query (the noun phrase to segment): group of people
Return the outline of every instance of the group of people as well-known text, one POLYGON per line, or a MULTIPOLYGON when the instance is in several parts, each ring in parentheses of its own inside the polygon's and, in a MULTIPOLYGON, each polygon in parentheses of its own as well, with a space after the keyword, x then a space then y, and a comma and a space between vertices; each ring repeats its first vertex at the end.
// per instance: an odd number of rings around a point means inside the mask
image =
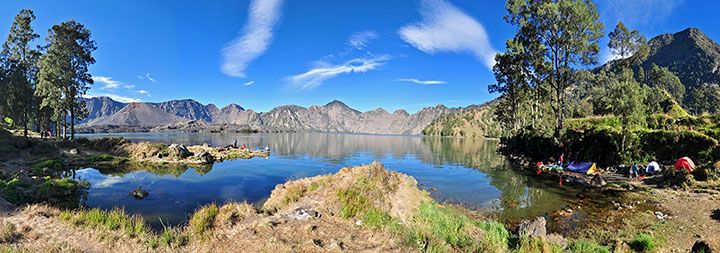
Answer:
MULTIPOLYGON (((265 152, 269 152, 270 150, 271 149, 267 146, 266 146, 262 149, 258 146, 257 147, 256 145, 255 150, 262 150, 265 152)), ((237 140, 234 140, 233 148, 238 148, 237 140)), ((241 149, 246 149, 248 148, 247 144, 242 144, 241 149)))
POLYGON ((634 178, 644 176, 654 175, 659 173, 663 170, 662 169, 657 162, 653 161, 646 165, 638 165, 637 163, 633 163, 633 164, 629 169, 628 173, 630 178, 634 178))

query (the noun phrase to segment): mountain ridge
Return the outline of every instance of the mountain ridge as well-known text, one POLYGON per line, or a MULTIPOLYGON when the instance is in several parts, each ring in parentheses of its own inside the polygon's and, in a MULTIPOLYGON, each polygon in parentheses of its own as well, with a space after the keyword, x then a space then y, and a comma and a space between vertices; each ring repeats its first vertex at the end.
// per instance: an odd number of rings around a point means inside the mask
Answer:
POLYGON ((266 112, 256 112, 233 103, 221 108, 213 104, 204 105, 192 99, 183 99, 152 103, 144 102, 124 104, 107 97, 86 98, 89 115, 78 128, 83 132, 127 131, 203 131, 209 128, 225 130, 273 132, 329 132, 387 134, 420 134, 425 127, 437 117, 461 110, 461 108, 449 108, 443 105, 423 108, 412 115, 403 109, 399 109, 391 113, 381 108, 365 112, 354 109, 341 101, 334 100, 324 105, 315 105, 307 107, 296 105, 280 105, 266 112), (150 116, 152 112, 158 115, 157 119, 150 116))

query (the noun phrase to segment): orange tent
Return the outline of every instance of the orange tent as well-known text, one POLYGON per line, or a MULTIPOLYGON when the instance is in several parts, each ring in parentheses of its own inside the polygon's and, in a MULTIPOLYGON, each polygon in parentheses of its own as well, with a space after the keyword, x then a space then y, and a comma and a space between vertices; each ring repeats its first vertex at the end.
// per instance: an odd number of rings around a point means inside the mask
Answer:
POLYGON ((678 159, 675 164, 674 167, 676 170, 684 169, 691 173, 695 169, 695 165, 693 161, 689 158, 687 157, 683 157, 679 159, 678 159))

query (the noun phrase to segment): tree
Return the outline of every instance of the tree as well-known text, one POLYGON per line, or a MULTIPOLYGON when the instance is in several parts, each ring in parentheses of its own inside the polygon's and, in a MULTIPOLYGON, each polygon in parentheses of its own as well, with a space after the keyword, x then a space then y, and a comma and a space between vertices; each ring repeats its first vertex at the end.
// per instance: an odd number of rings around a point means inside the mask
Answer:
POLYGON ((705 113, 712 113, 712 114, 720 112, 720 85, 716 84, 705 84, 698 87, 691 89, 688 101, 688 107, 693 113, 697 115, 705 113))
POLYGON ((523 104, 527 99, 527 92, 529 87, 528 65, 524 58, 523 46, 512 40, 508 40, 506 52, 497 54, 495 58, 496 62, 493 69, 497 83, 489 86, 489 91, 493 93, 501 93, 499 108, 495 113, 498 120, 503 125, 504 129, 513 134, 521 128, 521 110, 523 104))
POLYGON ((616 75, 605 76, 602 81, 607 88, 605 94, 605 110, 618 117, 620 121, 622 137, 621 144, 621 150, 623 153, 626 149, 626 140, 631 128, 640 125, 644 123, 646 108, 645 101, 646 93, 642 86, 632 78, 633 74, 629 69, 616 75))
POLYGON ((684 100, 685 94, 685 86, 681 83, 680 79, 667 68, 658 66, 653 63, 649 71, 648 80, 648 84, 652 87, 657 87, 663 89, 667 91, 672 95, 673 99, 680 104, 682 104, 684 100))
POLYGON ((35 73, 37 72, 37 60, 40 54, 39 51, 29 44, 34 40, 40 36, 32 30, 31 24, 36 18, 31 10, 24 9, 16 16, 12 25, 6 41, 2 47, 2 53, 4 60, 4 68, 8 71, 5 80, 5 89, 7 94, 5 99, 6 107, 6 113, 15 119, 19 125, 23 125, 24 135, 28 136, 28 127, 31 121, 35 103, 34 92, 35 73))
POLYGON ((640 50, 642 46, 647 42, 643 35, 636 30, 630 31, 620 20, 614 30, 609 33, 609 42, 608 46, 611 50, 612 53, 620 57, 620 59, 625 59, 633 55, 640 50))
POLYGON ((91 31, 73 19, 54 26, 48 31, 46 54, 41 58, 40 62, 38 95, 43 97, 42 105, 51 108, 54 112, 54 116, 69 114, 71 138, 74 138, 74 129, 75 121, 83 116, 84 105, 80 98, 86 93, 93 81, 88 71, 89 65, 96 63, 91 53, 97 48, 96 44, 91 38, 91 31))
POLYGON ((508 14, 505 18, 508 22, 519 27, 517 37, 533 37, 535 41, 544 47, 542 58, 533 60, 535 64, 549 65, 548 82, 555 96, 554 110, 556 115, 555 133, 558 137, 564 128, 566 104, 566 90, 570 85, 574 66, 581 65, 589 65, 597 63, 597 57, 599 50, 599 41, 603 34, 603 26, 600 21, 596 6, 590 0, 509 0, 505 3, 508 14))

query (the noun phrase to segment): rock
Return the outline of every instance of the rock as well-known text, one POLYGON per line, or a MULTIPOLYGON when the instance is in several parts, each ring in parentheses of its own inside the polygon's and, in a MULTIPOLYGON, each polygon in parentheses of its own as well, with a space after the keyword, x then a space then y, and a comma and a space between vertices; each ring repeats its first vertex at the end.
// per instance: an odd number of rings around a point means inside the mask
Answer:
POLYGON ((215 158, 213 155, 206 151, 202 151, 195 155, 195 159, 197 159, 200 163, 207 164, 211 164, 215 162, 215 158))
POLYGON ((355 225, 360 226, 364 225, 363 224, 363 221, 361 220, 357 220, 355 223, 355 225))
POLYGON ((4 199, 5 198, 0 197, 0 213, 4 214, 8 214, 12 212, 16 209, 16 206, 4 199))
POLYGON ((143 190, 140 186, 129 193, 129 195, 133 196, 136 199, 141 200, 145 198, 149 195, 149 192, 143 190))
POLYGON ((591 186, 594 187, 601 187, 607 184, 605 180, 598 174, 596 174, 591 180, 591 186))
POLYGON ((341 251, 345 249, 345 245, 340 241, 336 239, 331 239, 329 244, 327 248, 330 250, 332 250, 341 251))
POLYGON ((288 215, 289 220, 290 219, 299 220, 307 220, 311 218, 319 218, 321 214, 314 210, 307 208, 305 208, 301 207, 296 209, 288 215))
POLYGON ((657 211, 654 213, 657 219, 662 220, 670 219, 670 216, 667 214, 665 214, 659 211, 657 211))
POLYGON ((76 155, 78 154, 78 150, 76 149, 72 149, 68 152, 71 154, 76 155))
POLYGON ((547 235, 546 226, 546 221, 544 217, 537 217, 530 221, 525 221, 519 225, 518 233, 520 237, 544 237, 547 235))
POLYGON ((184 159, 193 155, 187 148, 187 147, 181 144, 172 144, 168 147, 168 151, 169 157, 174 158, 179 160, 184 159))
POLYGON ((561 235, 556 233, 552 233, 554 234, 548 234, 545 238, 545 240, 549 243, 558 244, 556 245, 561 245, 563 249, 564 248, 567 247, 568 243, 568 240, 561 235))
POLYGON ((702 240, 699 240, 695 242, 696 243, 692 246, 691 251, 693 253, 701 253, 699 252, 708 253, 712 253, 713 251, 710 245, 706 242, 702 240))

